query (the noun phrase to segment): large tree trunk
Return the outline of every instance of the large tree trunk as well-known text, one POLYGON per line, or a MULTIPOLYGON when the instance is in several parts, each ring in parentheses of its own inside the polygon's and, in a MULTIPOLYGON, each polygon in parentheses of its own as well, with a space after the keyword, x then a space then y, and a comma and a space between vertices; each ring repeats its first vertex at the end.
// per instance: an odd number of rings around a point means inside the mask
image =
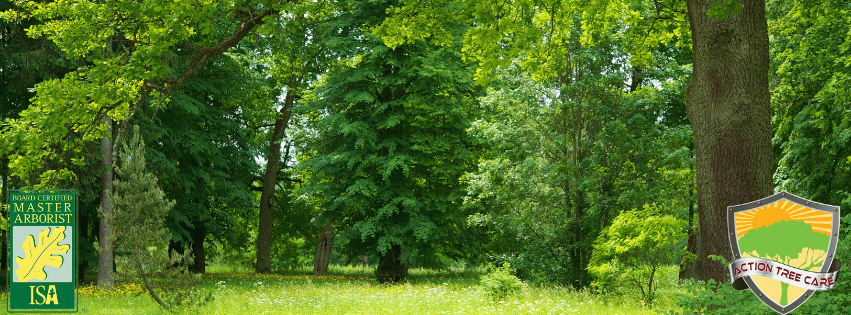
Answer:
POLYGON ((723 20, 706 17, 706 12, 715 0, 689 0, 687 4, 692 33, 694 61, 691 81, 687 91, 687 110, 695 137, 696 173, 700 233, 702 249, 697 258, 704 261, 704 280, 729 281, 724 265, 707 259, 707 255, 720 255, 729 260, 732 256, 726 231, 726 207, 766 197, 773 192, 770 114, 770 100, 768 84, 769 60, 767 28, 764 0, 743 0, 741 13, 723 20))
POLYGON ((269 151, 267 157, 267 166, 263 180, 259 212, 257 257, 255 271, 259 273, 266 273, 271 272, 271 251, 272 233, 274 217, 273 201, 278 171, 278 165, 281 154, 281 142, 291 116, 291 109, 294 103, 295 96, 293 92, 288 91, 285 100, 285 105, 281 108, 279 117, 275 122, 270 140, 269 151))
POLYGON ((190 272, 201 274, 205 274, 206 260, 204 246, 204 242, 207 232, 206 227, 202 222, 197 222, 195 227, 192 231, 192 251, 193 261, 190 265, 190 272))
POLYGON ((329 222, 327 222, 318 241, 317 246, 314 263, 313 275, 326 275, 332 251, 334 231, 334 226, 329 222))
POLYGON ((102 186, 101 195, 101 200, 102 216, 100 222, 99 247, 100 247, 98 267, 98 286, 103 289, 112 289, 114 284, 112 272, 114 264, 113 259, 113 250, 111 240, 111 231, 106 218, 112 214, 112 205, 109 197, 112 192, 113 171, 112 166, 113 148, 111 143, 112 129, 112 119, 108 116, 104 116, 103 121, 107 128, 106 137, 100 139, 101 150, 103 157, 102 164, 105 169, 102 186))
POLYGON ((376 273, 379 283, 399 283, 407 274, 408 268, 408 264, 402 264, 401 258, 402 250, 400 245, 394 245, 380 257, 376 273))

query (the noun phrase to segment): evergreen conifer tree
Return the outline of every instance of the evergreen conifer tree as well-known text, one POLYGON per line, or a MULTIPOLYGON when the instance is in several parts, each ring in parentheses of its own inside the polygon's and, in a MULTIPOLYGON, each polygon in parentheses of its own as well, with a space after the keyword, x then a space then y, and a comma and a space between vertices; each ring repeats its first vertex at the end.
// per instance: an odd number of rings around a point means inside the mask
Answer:
MULTIPOLYGON (((172 310, 176 307, 192 303, 198 296, 192 288, 195 277, 187 271, 186 264, 183 260, 184 256, 179 253, 168 253, 170 233, 164 224, 165 216, 175 203, 164 198, 164 193, 157 184, 157 178, 146 169, 144 142, 140 139, 138 126, 135 126, 130 145, 124 144, 118 156, 119 162, 116 172, 118 179, 114 183, 112 202, 115 208, 113 214, 106 216, 113 233, 113 245, 117 254, 116 260, 118 274, 123 278, 141 281, 150 296, 166 310, 172 310)), ((209 296, 201 297, 202 301, 209 300, 209 296)))

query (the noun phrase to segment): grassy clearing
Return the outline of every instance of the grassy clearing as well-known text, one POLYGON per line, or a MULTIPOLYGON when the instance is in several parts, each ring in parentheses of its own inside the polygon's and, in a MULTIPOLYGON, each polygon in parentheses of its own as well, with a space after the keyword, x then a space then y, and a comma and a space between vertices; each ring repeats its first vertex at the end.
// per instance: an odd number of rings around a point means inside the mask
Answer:
MULTIPOLYGON (((654 308, 644 307, 627 288, 623 292, 602 295, 550 286, 542 287, 525 285, 522 292, 496 302, 479 285, 480 270, 458 270, 442 271, 413 269, 405 283, 398 285, 377 285, 371 268, 332 266, 328 276, 317 277, 310 275, 310 269, 305 268, 266 275, 256 275, 245 269, 222 266, 212 266, 201 282, 202 287, 213 292, 214 299, 199 309, 183 312, 206 314, 655 314, 657 310, 672 309, 675 303, 671 293, 683 291, 676 284, 676 268, 666 269, 662 276, 657 303, 654 308)), ((161 314, 166 313, 143 292, 139 285, 119 283, 115 291, 102 291, 92 284, 83 285, 80 290, 80 314, 161 314)), ((3 292, 2 303, 6 303, 6 296, 3 292)))

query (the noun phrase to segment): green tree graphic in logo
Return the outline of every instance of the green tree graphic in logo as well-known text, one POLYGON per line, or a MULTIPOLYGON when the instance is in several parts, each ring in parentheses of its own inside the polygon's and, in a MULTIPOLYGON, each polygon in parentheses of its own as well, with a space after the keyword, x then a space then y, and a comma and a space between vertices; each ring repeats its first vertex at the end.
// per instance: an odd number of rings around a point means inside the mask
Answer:
POLYGON ((32 279, 45 280, 47 275, 44 269, 47 266, 58 268, 63 265, 64 259, 60 254, 66 254, 70 248, 70 245, 59 245, 58 243, 65 239, 65 226, 54 227, 51 233, 51 227, 39 232, 37 245, 32 235, 28 235, 22 246, 24 251, 25 257, 15 257, 19 267, 15 272, 20 282, 27 282, 32 279))
MULTIPOLYGON (((818 271, 813 269, 822 267, 829 244, 830 239, 829 235, 814 231, 812 226, 803 221, 788 221, 784 220, 769 225, 754 229, 748 232, 737 241, 743 257, 758 257, 773 260, 803 270, 818 271)), ((779 285, 781 292, 778 304, 784 306, 789 304, 788 298, 789 284, 777 281, 770 286, 779 285)), ((777 288, 765 288, 763 283, 760 287, 765 293, 777 288)))

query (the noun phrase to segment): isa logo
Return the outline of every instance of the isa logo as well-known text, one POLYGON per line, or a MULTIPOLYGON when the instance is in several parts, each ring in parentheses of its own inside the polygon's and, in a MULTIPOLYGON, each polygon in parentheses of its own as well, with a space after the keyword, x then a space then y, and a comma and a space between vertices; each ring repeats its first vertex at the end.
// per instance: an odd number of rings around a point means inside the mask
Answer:
POLYGON ((810 201, 784 191, 763 199, 739 205, 728 207, 728 227, 729 239, 735 260, 728 267, 734 289, 740 290, 749 288, 762 302, 780 314, 787 314, 803 304, 817 291, 829 290, 835 286, 841 263, 834 256, 838 240, 840 212, 839 207, 810 201))
POLYGON ((7 312, 73 312, 77 310, 76 243, 76 219, 77 191, 9 190, 8 248, 10 267, 7 274, 9 293, 7 308, 7 312))

